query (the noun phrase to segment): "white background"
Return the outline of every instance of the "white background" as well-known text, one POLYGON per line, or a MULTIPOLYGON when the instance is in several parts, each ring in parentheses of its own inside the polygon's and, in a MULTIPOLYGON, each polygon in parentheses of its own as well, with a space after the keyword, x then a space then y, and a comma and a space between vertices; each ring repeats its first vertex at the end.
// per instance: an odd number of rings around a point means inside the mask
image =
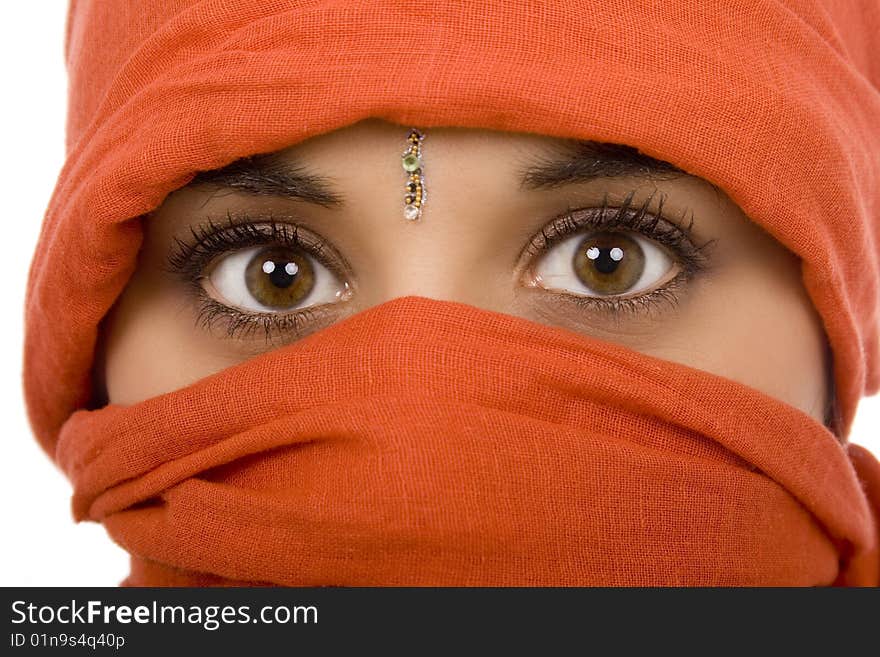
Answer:
MULTIPOLYGON (((101 525, 90 522, 74 524, 70 511, 70 484, 38 447, 25 420, 21 389, 21 355, 24 295, 27 270, 46 206, 63 160, 66 77, 63 59, 63 34, 66 5, 62 0, 41 0, 37 2, 3 3, 0 13, 2 61, 6 92, 0 107, 0 125, 3 131, 0 181, 4 184, 2 212, 2 289, 5 295, 2 327, 0 383, 2 435, 6 443, 0 480, 4 507, 0 572, 0 585, 116 586, 128 571, 128 555, 108 538, 101 525)), ((880 397, 863 398, 852 439, 880 455, 880 397)))

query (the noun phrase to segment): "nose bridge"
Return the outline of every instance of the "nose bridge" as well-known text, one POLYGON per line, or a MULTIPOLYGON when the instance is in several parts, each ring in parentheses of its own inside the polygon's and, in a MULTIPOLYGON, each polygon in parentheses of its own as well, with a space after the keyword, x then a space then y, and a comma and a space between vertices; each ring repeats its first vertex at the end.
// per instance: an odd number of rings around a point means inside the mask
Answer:
POLYGON ((437 129, 424 131, 425 139, 421 146, 421 160, 426 195, 421 218, 416 221, 407 220, 404 212, 408 175, 402 160, 408 128, 392 127, 383 137, 382 147, 361 150, 368 165, 355 172, 354 187, 364 196, 360 207, 364 208, 358 232, 364 251, 359 279, 362 284, 359 295, 362 305, 373 305, 402 296, 417 296, 486 306, 488 301, 505 294, 490 283, 498 278, 487 245, 492 233, 483 226, 487 214, 481 204, 500 195, 503 178, 487 174, 484 163, 503 159, 498 139, 465 131, 437 129))
POLYGON ((373 230, 366 227, 359 233, 363 247, 357 272, 359 304, 368 307, 403 296, 417 296, 447 301, 455 301, 493 310, 510 302, 515 291, 511 281, 513 271, 502 254, 510 251, 509 241, 500 240, 498 234, 483 225, 484 213, 469 206, 466 200, 472 195, 467 191, 459 202, 450 200, 450 195, 438 195, 426 205, 422 219, 415 223, 404 218, 402 204, 383 199, 368 211, 374 214, 363 224, 369 223, 373 230))
POLYGON ((383 246, 382 251, 384 255, 376 265, 371 295, 379 302, 399 297, 412 295, 444 300, 467 302, 474 297, 473 290, 480 285, 474 278, 477 269, 473 249, 468 247, 463 236, 455 236, 459 231, 449 228, 449 223, 455 219, 444 214, 445 226, 431 226, 408 223, 401 217, 400 226, 391 229, 400 231, 400 238, 383 246))

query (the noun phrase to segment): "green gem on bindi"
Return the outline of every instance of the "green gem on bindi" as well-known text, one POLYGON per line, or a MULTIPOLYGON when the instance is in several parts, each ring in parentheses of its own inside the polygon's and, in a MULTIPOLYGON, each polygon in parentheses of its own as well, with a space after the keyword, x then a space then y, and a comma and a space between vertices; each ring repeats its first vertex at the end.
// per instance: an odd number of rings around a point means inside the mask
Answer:
POLYGON ((408 153, 403 155, 402 162, 403 169, 408 172, 413 172, 420 168, 421 164, 420 158, 414 153, 408 153))

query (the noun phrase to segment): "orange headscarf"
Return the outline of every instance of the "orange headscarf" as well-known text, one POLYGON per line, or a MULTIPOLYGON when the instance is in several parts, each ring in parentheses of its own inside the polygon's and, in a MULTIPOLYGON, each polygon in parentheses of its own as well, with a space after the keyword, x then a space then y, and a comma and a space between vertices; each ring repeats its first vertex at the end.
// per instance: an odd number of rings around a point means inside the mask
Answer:
POLYGON ((880 30, 880 7, 875 1, 705 0, 566 2, 487 0, 428 4, 398 0, 197 0, 142 0, 119 7, 73 0, 66 43, 70 80, 67 159, 48 207, 28 285, 24 381, 29 417, 40 444, 72 478, 74 517, 99 521, 133 556, 128 584, 880 584, 880 465, 869 452, 847 441, 858 399, 880 389, 880 71, 872 39, 880 30), (803 412, 740 383, 575 333, 452 302, 405 296, 382 304, 296 342, 212 375, 185 388, 126 407, 87 408, 97 327, 130 278, 142 238, 141 217, 200 171, 220 167, 242 156, 272 151, 370 116, 424 128, 459 125, 629 144, 720 186, 749 216, 802 259, 803 283, 822 320, 832 349, 838 408, 836 435, 803 412))

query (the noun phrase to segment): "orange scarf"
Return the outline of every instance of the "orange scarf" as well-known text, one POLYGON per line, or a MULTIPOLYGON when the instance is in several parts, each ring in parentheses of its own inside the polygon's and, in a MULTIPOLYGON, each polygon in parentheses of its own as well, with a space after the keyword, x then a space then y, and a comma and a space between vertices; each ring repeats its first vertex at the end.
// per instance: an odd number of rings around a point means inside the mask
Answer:
POLYGON ((80 0, 72 2, 66 47, 70 74, 67 157, 47 212, 28 282, 24 382, 29 415, 37 440, 71 478, 75 518, 100 521, 132 555, 131 584, 880 584, 880 464, 867 451, 846 441, 859 398, 880 389, 880 73, 871 37, 880 31, 880 8, 873 2, 675 0, 541 3, 508 0, 426 4, 391 0, 262 2, 141 0, 127 13, 80 0), (804 285, 822 319, 832 348, 839 410, 835 435, 804 413, 734 381, 560 329, 459 304, 414 297, 396 299, 189 386, 127 407, 87 408, 97 327, 132 273, 142 236, 141 217, 200 170, 218 168, 243 155, 272 151, 371 116, 419 127, 458 125, 626 143, 719 185, 749 216, 802 259, 804 285))
MULTIPOLYGON (((130 406, 76 412, 62 430, 57 455, 75 485, 74 515, 104 522, 112 537, 136 556, 127 585, 198 585, 235 582, 310 585, 794 585, 876 583, 880 564, 871 513, 845 450, 826 429, 797 410, 733 381, 564 330, 458 303, 405 296, 382 304, 287 346, 210 376, 187 388, 130 406)), ((851 445, 865 476, 880 485, 879 464, 851 445)))

